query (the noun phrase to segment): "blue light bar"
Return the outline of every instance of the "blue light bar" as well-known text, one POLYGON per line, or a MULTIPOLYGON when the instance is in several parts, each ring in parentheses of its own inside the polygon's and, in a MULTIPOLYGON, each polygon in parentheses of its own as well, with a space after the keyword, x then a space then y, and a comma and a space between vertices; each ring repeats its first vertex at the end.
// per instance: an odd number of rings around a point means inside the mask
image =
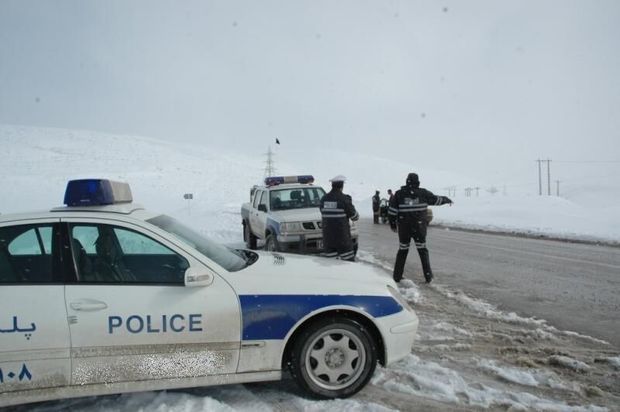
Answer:
POLYGON ((314 177, 310 175, 301 175, 297 176, 281 176, 265 177, 265 186, 271 186, 288 183, 292 183, 311 184, 314 182, 314 177))
POLYGON ((127 183, 112 181, 105 179, 82 179, 80 180, 72 180, 68 182, 65 193, 64 204, 68 206, 93 206, 108 205, 120 203, 132 203, 131 189, 127 183))

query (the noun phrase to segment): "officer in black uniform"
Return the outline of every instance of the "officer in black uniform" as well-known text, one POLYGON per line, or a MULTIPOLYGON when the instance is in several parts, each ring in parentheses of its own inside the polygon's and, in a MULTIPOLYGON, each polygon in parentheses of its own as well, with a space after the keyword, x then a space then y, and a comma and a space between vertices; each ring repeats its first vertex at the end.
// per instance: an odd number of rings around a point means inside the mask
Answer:
POLYGON ((349 218, 354 221, 359 220, 359 216, 354 207, 350 196, 343 193, 343 186, 346 179, 343 175, 339 175, 330 180, 333 189, 328 193, 324 195, 320 201, 320 209, 322 217, 322 225, 324 249, 324 257, 336 257, 344 260, 353 261, 355 257, 355 252, 350 232, 349 218))
POLYGON ((390 202, 390 207, 388 212, 391 228, 394 232, 398 231, 399 239, 399 247, 393 273, 394 281, 399 282, 403 277, 404 267, 409 249, 411 237, 413 238, 420 257, 426 282, 430 283, 433 279, 428 250, 426 246, 427 218, 426 220, 428 205, 437 205, 450 204, 453 202, 446 196, 436 196, 431 192, 419 186, 419 181, 417 173, 409 173, 406 180, 406 185, 396 192, 390 202))
POLYGON ((372 198, 373 221, 373 223, 378 224, 379 222, 380 201, 380 195, 379 197, 380 192, 377 190, 372 198))

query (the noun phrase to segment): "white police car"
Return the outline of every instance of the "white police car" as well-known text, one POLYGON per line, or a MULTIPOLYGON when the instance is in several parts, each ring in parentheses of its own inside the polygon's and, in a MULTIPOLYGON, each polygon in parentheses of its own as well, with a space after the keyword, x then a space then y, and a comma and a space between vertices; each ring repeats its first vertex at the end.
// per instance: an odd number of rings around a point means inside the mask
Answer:
POLYGON ((68 182, 64 206, 44 213, 0 216, 0 406, 70 397, 233 383, 278 380, 287 368, 302 389, 312 396, 322 398, 347 397, 359 391, 370 379, 377 362, 386 365, 409 354, 419 320, 396 290, 392 280, 363 265, 311 257, 228 249, 201 236, 166 215, 153 214, 132 203, 129 185, 105 180, 80 180, 68 182))

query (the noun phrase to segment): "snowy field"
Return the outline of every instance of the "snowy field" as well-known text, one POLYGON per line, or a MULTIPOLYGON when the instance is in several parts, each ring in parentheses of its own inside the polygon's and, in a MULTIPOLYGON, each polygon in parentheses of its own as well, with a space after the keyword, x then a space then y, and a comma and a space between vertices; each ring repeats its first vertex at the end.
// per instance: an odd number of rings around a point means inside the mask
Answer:
MULTIPOLYGON (((149 208, 165 212, 198 225, 213 237, 232 242, 239 240, 240 232, 238 213, 241 203, 249 199, 249 187, 262 181, 265 158, 263 153, 254 154, 232 153, 199 145, 178 145, 142 137, 117 136, 91 132, 9 126, 0 126, 0 187, 2 195, 0 213, 5 213, 45 209, 61 203, 66 181, 71 178, 106 177, 126 181, 131 184, 135 199, 149 208), (183 200, 183 193, 194 193, 194 199, 190 204, 183 200)), ((434 207, 436 223, 465 228, 620 243, 620 166, 610 167, 610 175, 593 186, 586 186, 578 182, 565 188, 568 197, 537 196, 536 175, 532 176, 534 185, 526 188, 511 188, 504 193, 503 187, 461 174, 425 168, 419 168, 385 159, 350 153, 329 152, 324 150, 290 151, 274 144, 276 167, 278 174, 314 174, 317 184, 329 187, 329 177, 343 173, 348 179, 345 191, 351 194, 362 217, 371 215, 370 198, 378 188, 385 197, 387 188, 398 189, 408 172, 414 170, 419 173, 423 186, 437 194, 447 195, 446 187, 457 187, 454 206, 434 207), (463 189, 477 184, 480 188, 478 196, 465 197, 463 189), (492 196, 485 188, 497 187, 499 192, 492 196)))
MULTIPOLYGON (((600 411, 620 409, 620 354, 607 343, 578 333, 558 330, 541 319, 524 318, 501 311, 487 303, 438 284, 422 288, 405 279, 400 291, 415 307, 422 323, 414 350, 406 359, 388 368, 379 368, 368 387, 350 400, 312 401, 300 397, 290 381, 166 392, 153 392, 39 404, 34 410, 45 411, 71 410, 96 411, 330 411, 461 410, 481 409, 500 410, 600 411)), ((108 135, 91 132, 0 125, 0 213, 40 210, 60 205, 68 178, 103 177, 130 182, 136 202, 187 221, 204 233, 228 244, 241 245, 240 205, 249 198, 249 188, 263 177, 264 156, 227 152, 207 147, 172 144, 147 138, 108 135), (191 203, 183 199, 185 192, 195 195, 191 203)), ((602 188, 607 194, 606 202, 597 202, 601 194, 578 191, 577 199, 534 196, 529 193, 490 194, 482 190, 479 197, 466 198, 458 192, 453 207, 434 208, 436 221, 449 225, 612 242, 620 242, 620 207, 613 196, 614 181, 602 188)), ((313 173, 318 183, 327 188, 329 177, 342 173, 350 179, 344 190, 350 193, 362 214, 370 215, 370 198, 375 190, 397 189, 411 167, 384 159, 319 151, 290 152, 278 146, 276 166, 280 174, 313 173)), ((424 186, 438 194, 448 194, 442 189, 453 184, 463 188, 474 179, 441 170, 417 169, 424 186)), ((389 277, 391 263, 378 260, 371 250, 361 250, 360 262, 383 268, 389 277)))

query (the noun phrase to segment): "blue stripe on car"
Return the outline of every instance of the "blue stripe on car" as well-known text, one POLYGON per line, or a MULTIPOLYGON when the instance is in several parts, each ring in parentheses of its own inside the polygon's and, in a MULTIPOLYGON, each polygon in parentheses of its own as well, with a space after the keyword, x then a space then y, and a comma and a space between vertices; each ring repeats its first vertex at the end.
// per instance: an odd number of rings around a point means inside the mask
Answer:
POLYGON ((334 306, 349 306, 360 309, 374 317, 381 317, 391 315, 404 310, 396 300, 388 296, 323 295, 240 295, 243 324, 243 340, 254 340, 283 339, 289 331, 297 322, 308 314, 323 307, 334 306))
POLYGON ((269 216, 267 216, 266 223, 266 228, 271 230, 276 236, 280 234, 280 223, 269 216))

